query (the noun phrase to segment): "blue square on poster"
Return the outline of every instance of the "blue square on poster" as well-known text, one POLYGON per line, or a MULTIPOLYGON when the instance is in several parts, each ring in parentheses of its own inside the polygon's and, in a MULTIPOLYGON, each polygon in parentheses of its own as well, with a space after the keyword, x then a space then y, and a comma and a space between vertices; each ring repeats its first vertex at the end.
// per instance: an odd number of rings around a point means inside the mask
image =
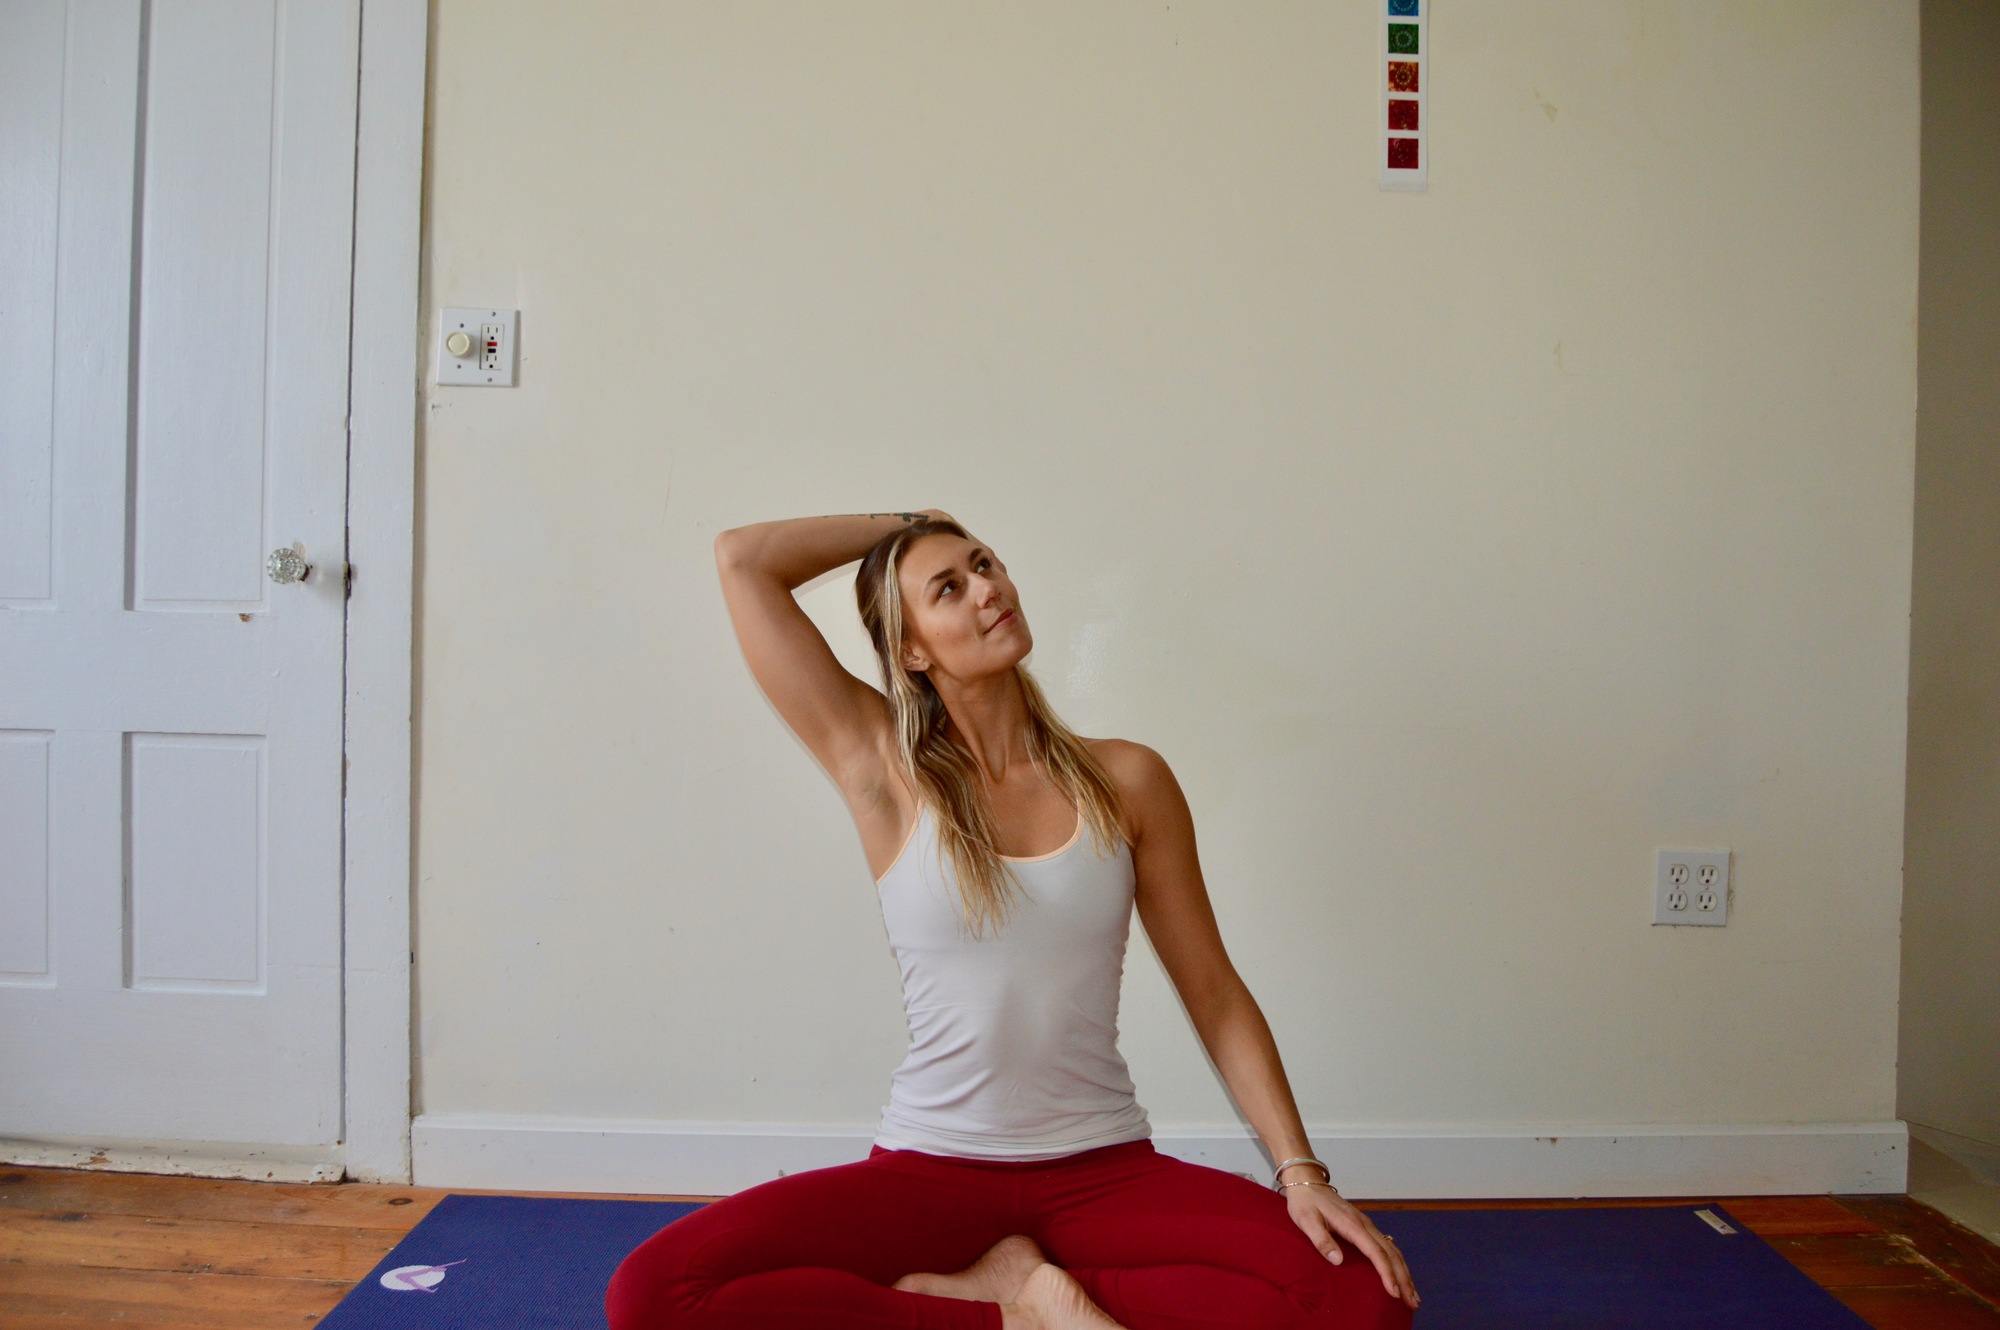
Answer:
POLYGON ((1419 13, 1419 0, 1388 0, 1388 12, 1391 16, 1404 17, 1416 17, 1419 13))

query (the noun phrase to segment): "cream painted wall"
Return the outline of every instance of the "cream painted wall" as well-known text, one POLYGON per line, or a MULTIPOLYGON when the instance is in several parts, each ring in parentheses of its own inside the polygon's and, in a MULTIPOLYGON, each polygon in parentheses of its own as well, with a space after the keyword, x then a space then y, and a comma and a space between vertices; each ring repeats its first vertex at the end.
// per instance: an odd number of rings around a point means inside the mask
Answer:
POLYGON ((1912 673, 1898 1113, 1937 1143, 2000 1182, 2000 883, 2000 689, 1994 679, 2000 644, 2000 335, 1994 327, 2000 296, 2000 92, 1993 71, 2000 58, 2000 5, 1925 2, 1922 7, 1923 88, 1921 342, 1912 624, 1912 673))
MULTIPOLYGON (((1195 811, 1204 871, 1230 953, 1266 1010, 1307 1124, 1833 1123, 1894 1117, 1916 370, 1919 25, 1914 1, 1442 3, 1433 20, 1431 192, 1378 191, 1373 4, 492 4, 437 0, 428 150, 423 304, 521 308, 520 387, 426 389, 421 477, 416 1111, 824 1128, 867 1140, 905 1042, 896 976, 857 836, 837 793, 757 691, 733 640, 709 556, 717 529, 800 514, 945 506, 1004 553, 1035 619, 1033 669, 1074 728, 1148 742, 1171 761, 1195 811), (1736 890, 1726 929, 1651 927, 1653 853, 1666 846, 1731 848, 1736 890)), ((1240 1122, 1134 921, 1121 1042, 1155 1128, 1240 1122)), ((875 683, 846 568, 801 592, 843 661, 875 683)))

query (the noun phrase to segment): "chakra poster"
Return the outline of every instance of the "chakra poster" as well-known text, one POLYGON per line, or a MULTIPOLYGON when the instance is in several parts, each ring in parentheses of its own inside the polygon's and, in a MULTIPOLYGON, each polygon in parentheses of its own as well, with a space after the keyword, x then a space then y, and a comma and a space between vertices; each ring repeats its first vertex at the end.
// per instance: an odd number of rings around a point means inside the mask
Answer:
POLYGON ((1376 74, 1380 89, 1381 189, 1425 191, 1429 161, 1427 92, 1431 83, 1430 56, 1432 47, 1426 21, 1434 0, 1375 0, 1385 8, 1378 18, 1383 31, 1376 74))

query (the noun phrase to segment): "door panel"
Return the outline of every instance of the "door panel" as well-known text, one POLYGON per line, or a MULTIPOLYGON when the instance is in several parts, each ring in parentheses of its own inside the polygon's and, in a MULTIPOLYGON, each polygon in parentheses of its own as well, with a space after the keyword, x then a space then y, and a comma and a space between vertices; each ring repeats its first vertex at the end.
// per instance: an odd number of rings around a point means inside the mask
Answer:
POLYGON ((346 432, 359 0, 258 4, 187 0, 10 0, 0 7, 0 684, 0 1138, 136 1140, 304 1148, 337 1156, 341 1126, 341 738, 346 432), (311 568, 303 581, 274 580, 268 556, 291 546, 311 568))

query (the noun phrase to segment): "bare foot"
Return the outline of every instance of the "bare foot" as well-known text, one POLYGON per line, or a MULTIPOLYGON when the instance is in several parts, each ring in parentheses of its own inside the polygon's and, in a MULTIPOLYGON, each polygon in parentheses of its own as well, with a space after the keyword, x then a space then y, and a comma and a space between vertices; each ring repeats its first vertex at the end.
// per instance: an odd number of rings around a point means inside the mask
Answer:
POLYGON ((1015 1234, 1001 1239, 971 1266, 955 1274, 914 1273, 903 1276, 892 1285, 896 1289, 969 1300, 1000 1303, 1013 1302, 1029 1275, 1048 1258, 1028 1235, 1015 1234))
POLYGON ((1045 1262, 1031 1272, 1010 1304, 1003 1305, 1003 1326, 1008 1330, 1089 1330, 1126 1330, 1092 1301, 1081 1284, 1062 1267, 1045 1262))

